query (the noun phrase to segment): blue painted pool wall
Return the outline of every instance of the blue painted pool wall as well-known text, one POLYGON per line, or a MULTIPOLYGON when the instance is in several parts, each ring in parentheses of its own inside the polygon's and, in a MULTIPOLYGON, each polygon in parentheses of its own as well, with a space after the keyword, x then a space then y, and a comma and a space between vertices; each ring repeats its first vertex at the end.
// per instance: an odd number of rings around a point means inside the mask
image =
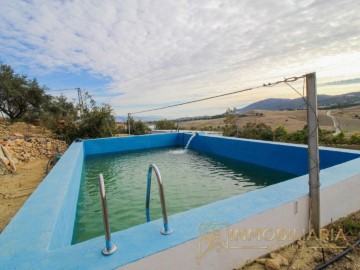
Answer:
POLYGON ((156 134, 152 135, 132 136, 117 138, 96 139, 92 140, 88 140, 84 141, 85 149, 85 155, 90 155, 105 154, 117 152, 122 151, 131 151, 135 150, 155 148, 168 147, 179 146, 183 145, 183 133, 171 133, 169 134, 156 134))
MULTIPOLYGON (((225 137, 211 136, 200 134, 193 139, 189 147, 189 148, 200 152, 204 152, 218 155, 233 159, 242 161, 298 175, 308 174, 307 146, 299 145, 278 143, 225 137)), ((350 153, 345 151, 340 154, 339 148, 335 151, 327 149, 326 150, 320 149, 320 158, 321 170, 359 157, 359 153, 350 153)), ((187 141, 191 134, 184 134, 184 141, 187 141)))
POLYGON ((84 149, 82 141, 77 143, 73 143, 68 150, 78 151, 78 155, 69 157, 65 156, 61 158, 59 162, 52 172, 57 179, 61 179, 58 184, 63 185, 63 188, 67 191, 64 196, 62 206, 57 220, 49 247, 49 249, 53 249, 67 246, 71 244, 76 214, 76 210, 80 187, 80 182, 82 177, 84 158, 84 149))
POLYGON ((335 149, 334 147, 333 149, 329 148, 324 148, 320 147, 320 169, 324 169, 343 163, 354 159, 359 158, 359 151, 352 151, 355 153, 351 153, 351 150, 335 149))
MULTIPOLYGON (((60 169, 62 174, 67 172, 68 176, 64 175, 64 185, 67 185, 68 192, 66 193, 58 219, 56 223, 53 235, 48 249, 53 249, 61 247, 70 245, 72 241, 73 229, 75 221, 76 215, 77 204, 79 192, 80 183, 82 178, 83 168, 84 151, 83 142, 78 143, 73 143, 72 148, 78 148, 79 154, 70 160, 66 157, 64 164, 59 164, 60 169), (65 181, 66 177, 68 177, 69 181, 65 181), (69 160, 72 163, 69 164, 69 160)), ((58 173, 55 170, 54 173, 58 173)))

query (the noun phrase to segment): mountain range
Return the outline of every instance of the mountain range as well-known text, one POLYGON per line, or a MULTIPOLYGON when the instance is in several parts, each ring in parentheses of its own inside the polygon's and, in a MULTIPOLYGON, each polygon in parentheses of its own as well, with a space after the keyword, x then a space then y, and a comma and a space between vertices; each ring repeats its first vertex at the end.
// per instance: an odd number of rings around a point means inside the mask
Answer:
MULTIPOLYGON (((302 97, 294 99, 271 98, 256 102, 251 104, 247 106, 236 110, 236 113, 244 113, 253 110, 289 110, 306 109, 306 102, 302 97)), ((360 104, 360 90, 359 92, 355 92, 339 95, 332 96, 330 95, 318 95, 318 107, 321 108, 341 106, 348 106, 360 104)))
MULTIPOLYGON (((302 97, 294 99, 271 98, 259 101, 242 108, 236 109, 236 113, 240 114, 245 113, 252 110, 291 110, 306 109, 306 102, 302 97)), ((328 108, 340 106, 345 106, 360 105, 360 91, 339 95, 318 95, 318 108, 328 108)), ((204 116, 189 117, 174 119, 179 122, 186 121, 200 120, 209 119, 220 118, 225 116, 225 114, 218 114, 220 115, 204 116)), ((159 120, 164 118, 157 116, 140 116, 142 117, 135 116, 134 119, 137 120, 141 119, 143 121, 147 122, 151 122, 159 120)), ((117 122, 127 122, 127 116, 117 116, 116 119, 117 122)))

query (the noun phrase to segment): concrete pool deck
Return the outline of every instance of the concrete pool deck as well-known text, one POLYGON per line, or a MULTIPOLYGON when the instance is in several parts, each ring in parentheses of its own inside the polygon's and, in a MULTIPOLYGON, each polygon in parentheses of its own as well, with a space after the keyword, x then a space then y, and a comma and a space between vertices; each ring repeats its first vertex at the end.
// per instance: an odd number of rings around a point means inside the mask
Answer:
MULTIPOLYGON (((250 259, 270 251, 263 248, 252 249, 240 248, 238 244, 231 246, 223 241, 231 230, 238 228, 289 228, 299 230, 308 229, 308 195, 307 150, 306 146, 201 135, 197 136, 189 147, 196 151, 211 153, 296 174, 300 176, 281 183, 216 202, 191 210, 170 216, 169 221, 175 232, 171 235, 161 235, 162 220, 157 220, 117 232, 112 233, 113 243, 117 245, 118 251, 107 258, 100 253, 105 245, 104 237, 98 237, 75 245, 71 244, 84 156, 115 152, 174 146, 184 146, 191 134, 174 133, 118 138, 88 140, 72 144, 60 160, 0 235, 0 265, 5 269, 48 269, 112 269, 120 267, 124 269, 218 269, 231 269, 250 259), (214 250, 210 244, 215 227, 223 237, 218 241, 214 250), (201 225, 213 225, 204 230, 199 233, 201 225), (171 255, 171 261, 166 259, 171 255)), ((360 201, 360 151, 320 148, 321 168, 320 178, 321 184, 322 225, 359 209, 360 201)), ((290 244, 291 238, 283 241, 261 239, 250 243, 259 247, 290 244)))

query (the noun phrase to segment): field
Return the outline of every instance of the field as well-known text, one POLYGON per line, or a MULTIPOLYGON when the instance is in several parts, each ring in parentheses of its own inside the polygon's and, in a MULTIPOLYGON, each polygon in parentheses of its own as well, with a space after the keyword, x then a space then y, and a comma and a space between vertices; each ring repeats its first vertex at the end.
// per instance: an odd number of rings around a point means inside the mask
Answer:
MULTIPOLYGON (((241 115, 237 121, 239 128, 250 122, 264 123, 271 126, 273 129, 279 126, 284 126, 290 133, 302 129, 306 124, 306 110, 288 111, 277 111, 255 110, 241 115)), ((344 131, 346 135, 349 135, 360 132, 360 106, 341 109, 335 109, 331 110, 331 114, 337 118, 340 124, 340 128, 344 131)), ((179 122, 179 127, 185 129, 192 129, 190 128, 202 129, 205 127, 211 126, 214 128, 226 126, 224 122, 225 118, 217 118, 219 119, 198 120, 183 122, 179 122)), ((325 130, 336 131, 332 119, 327 114, 328 110, 318 110, 320 128, 325 130)))
POLYGON ((360 133, 360 106, 356 106, 354 107, 332 110, 331 114, 337 118, 340 124, 340 129, 344 131, 346 135, 347 134, 350 135, 356 133, 360 133))

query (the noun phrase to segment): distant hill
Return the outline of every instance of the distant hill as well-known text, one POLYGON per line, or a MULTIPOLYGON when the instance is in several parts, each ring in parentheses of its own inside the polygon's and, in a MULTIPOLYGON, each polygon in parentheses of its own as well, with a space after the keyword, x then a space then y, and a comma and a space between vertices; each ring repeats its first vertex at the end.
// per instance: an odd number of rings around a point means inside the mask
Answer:
MULTIPOLYGON (((305 109, 306 105, 302 98, 290 99, 284 99, 270 98, 264 100, 253 103, 243 108, 236 110, 236 113, 244 113, 253 110, 288 110, 305 109)), ((360 92, 349 93, 345 94, 332 96, 328 95, 318 95, 318 107, 321 108, 341 106, 347 106, 360 104, 360 92)))

